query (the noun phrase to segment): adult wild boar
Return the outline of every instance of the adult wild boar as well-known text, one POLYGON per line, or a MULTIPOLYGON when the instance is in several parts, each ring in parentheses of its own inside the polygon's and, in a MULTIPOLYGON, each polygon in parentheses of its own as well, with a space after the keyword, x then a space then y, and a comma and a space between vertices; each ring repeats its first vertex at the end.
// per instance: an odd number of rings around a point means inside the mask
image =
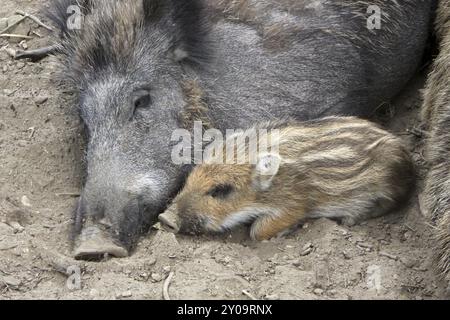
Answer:
POLYGON ((262 121, 290 117, 303 120, 332 115, 370 116, 376 108, 396 95, 414 73, 420 62, 427 38, 432 7, 431 0, 376 0, 370 1, 334 0, 92 0, 57 0, 51 5, 50 15, 62 32, 58 49, 63 78, 78 94, 78 106, 88 134, 87 165, 87 179, 76 211, 74 232, 77 237, 75 256, 82 259, 98 258, 107 254, 119 257, 128 255, 139 236, 166 206, 167 202, 183 181, 184 169, 171 161, 172 133, 177 127, 190 127, 194 119, 203 119, 222 131, 228 128, 245 128, 262 121), (84 16, 79 28, 71 28, 73 20, 68 7, 78 4, 84 16))
POLYGON ((422 208, 436 226, 434 230, 435 246, 434 252, 437 269, 444 277, 448 284, 447 292, 450 296, 450 148, 450 132, 449 128, 450 120, 450 0, 440 0, 436 22, 436 33, 440 52, 435 61, 427 83, 422 111, 422 119, 429 134, 426 146, 426 159, 430 170, 425 180, 425 186, 423 196, 422 208))

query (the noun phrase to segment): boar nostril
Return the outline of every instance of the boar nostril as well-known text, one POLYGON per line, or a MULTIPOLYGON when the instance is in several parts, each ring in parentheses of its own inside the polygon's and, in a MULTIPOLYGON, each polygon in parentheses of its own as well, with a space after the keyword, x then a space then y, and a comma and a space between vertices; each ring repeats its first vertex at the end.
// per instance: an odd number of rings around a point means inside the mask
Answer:
POLYGON ((163 227, 168 231, 174 233, 178 233, 180 229, 179 225, 176 220, 172 217, 165 214, 161 214, 159 217, 159 220, 163 227))

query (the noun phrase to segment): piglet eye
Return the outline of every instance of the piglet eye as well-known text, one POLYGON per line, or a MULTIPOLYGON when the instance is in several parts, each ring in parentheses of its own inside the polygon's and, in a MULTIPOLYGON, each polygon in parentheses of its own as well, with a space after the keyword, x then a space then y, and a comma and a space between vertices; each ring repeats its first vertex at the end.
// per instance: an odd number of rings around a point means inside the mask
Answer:
POLYGON ((149 107, 151 104, 151 99, 150 92, 147 90, 142 89, 134 92, 133 97, 133 104, 134 110, 145 108, 149 107))
POLYGON ((235 190, 233 186, 229 184, 221 184, 223 185, 219 185, 215 186, 208 191, 207 194, 207 195, 212 197, 215 198, 225 198, 228 196, 235 190))

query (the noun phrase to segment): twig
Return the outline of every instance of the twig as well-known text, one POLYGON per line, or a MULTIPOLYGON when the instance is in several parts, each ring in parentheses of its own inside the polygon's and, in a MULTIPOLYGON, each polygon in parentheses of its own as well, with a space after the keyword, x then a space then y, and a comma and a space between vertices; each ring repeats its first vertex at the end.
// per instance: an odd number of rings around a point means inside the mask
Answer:
POLYGON ((242 294, 243 294, 252 300, 259 300, 249 292, 246 290, 242 290, 242 294))
POLYGON ((398 257, 396 256, 383 251, 380 251, 379 254, 381 256, 383 256, 396 261, 398 260, 398 257))
POLYGON ((79 197, 82 195, 79 193, 56 193, 56 196, 64 196, 75 197, 79 197))
POLYGON ((14 58, 15 60, 26 59, 30 59, 33 61, 37 61, 42 59, 49 55, 57 52, 58 50, 58 46, 56 45, 51 45, 53 46, 49 46, 33 50, 26 50, 28 51, 19 50, 15 51, 14 58))
POLYGON ((8 246, 0 247, 0 251, 7 251, 13 249, 17 247, 17 245, 10 245, 8 246))
POLYGON ((4 29, 1 32, 0 30, 0 34, 6 33, 7 32, 15 26, 17 25, 26 19, 26 17, 22 17, 22 18, 18 20, 4 29))
POLYGON ((163 296, 164 300, 171 300, 169 294, 169 289, 170 283, 174 275, 174 272, 170 272, 168 276, 164 282, 163 287, 163 296))
POLYGON ((21 10, 17 10, 16 13, 17 14, 24 16, 24 18, 29 18, 31 19, 39 25, 50 31, 53 31, 53 29, 45 24, 38 18, 35 16, 31 14, 29 14, 21 10))
POLYGON ((0 37, 7 38, 14 38, 29 39, 33 39, 33 37, 22 35, 14 34, 10 34, 2 33, 1 35, 0 33, 0 37))

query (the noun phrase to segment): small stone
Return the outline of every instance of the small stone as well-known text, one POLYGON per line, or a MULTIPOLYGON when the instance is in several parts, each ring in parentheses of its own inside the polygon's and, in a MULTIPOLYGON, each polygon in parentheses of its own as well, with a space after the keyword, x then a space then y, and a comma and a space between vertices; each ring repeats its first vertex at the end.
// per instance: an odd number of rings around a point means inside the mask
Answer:
POLYGON ((358 246, 362 248, 371 250, 373 247, 372 245, 366 242, 358 242, 357 245, 358 246))
POLYGON ((313 293, 316 295, 320 295, 319 296, 323 294, 324 292, 325 291, 319 288, 315 288, 317 289, 314 289, 313 293))
POLYGON ((404 264, 407 268, 412 268, 414 267, 418 264, 418 260, 407 258, 400 258, 400 262, 404 264))
POLYGON ((121 296, 123 298, 128 298, 132 297, 132 292, 130 291, 126 291, 122 293, 121 296))
POLYGON ((302 264, 300 260, 296 260, 292 262, 292 265, 296 267, 297 267, 297 268, 302 266, 302 264))
POLYGON ((227 256, 223 259, 224 264, 228 264, 232 261, 231 257, 227 256))
POLYGON ((8 69, 7 65, 4 65, 2 71, 3 69, 3 73, 5 73, 9 70, 8 69))
POLYGON ((27 42, 25 41, 23 41, 19 44, 21 44, 21 47, 25 50, 29 49, 28 48, 27 42))
POLYGON ((402 233, 400 237, 400 239, 402 242, 410 240, 412 238, 413 234, 411 231, 407 231, 403 233, 402 233))
POLYGON ((275 294, 269 294, 271 295, 266 295, 265 298, 267 300, 280 300, 280 299, 279 295, 275 294))
POLYGON ((26 229, 22 226, 21 226, 19 222, 15 221, 11 221, 8 223, 10 227, 12 227, 15 234, 20 233, 21 233, 26 229))
POLYGON ((16 65, 17 68, 19 69, 23 69, 25 67, 25 63, 23 62, 18 62, 16 65))
POLYGON ((312 252, 313 248, 313 247, 312 243, 307 243, 302 249, 302 251, 300 253, 301 256, 305 256, 310 254, 312 252))
POLYGON ((25 194, 21 199, 21 201, 22 205, 29 208, 32 207, 31 203, 29 199, 25 194))
POLYGON ((158 282, 162 281, 163 278, 162 277, 159 273, 153 273, 151 274, 151 278, 154 282, 158 282))
POLYGON ((344 251, 342 252, 344 259, 348 260, 351 259, 351 256, 348 252, 344 251))
POLYGON ((1 18, 0 21, 0 30, 4 30, 8 25, 8 19, 6 18, 1 18))
POLYGON ((153 257, 151 258, 147 261, 145 263, 146 266, 151 266, 155 265, 157 261, 156 258, 153 257))
POLYGON ((34 100, 35 104, 37 105, 41 105, 48 101, 48 97, 46 96, 38 96, 40 97, 36 97, 34 100))
POLYGON ((99 294, 98 290, 95 289, 91 289, 89 293, 90 296, 93 297, 97 297, 99 294))
POLYGON ((163 272, 165 273, 169 273, 171 270, 171 266, 166 266, 164 267, 163 268, 163 272))
POLYGON ((6 276, 2 278, 4 279, 0 279, 0 282, 2 282, 8 286, 13 288, 17 288, 21 285, 21 281, 18 279, 11 276, 6 276))

